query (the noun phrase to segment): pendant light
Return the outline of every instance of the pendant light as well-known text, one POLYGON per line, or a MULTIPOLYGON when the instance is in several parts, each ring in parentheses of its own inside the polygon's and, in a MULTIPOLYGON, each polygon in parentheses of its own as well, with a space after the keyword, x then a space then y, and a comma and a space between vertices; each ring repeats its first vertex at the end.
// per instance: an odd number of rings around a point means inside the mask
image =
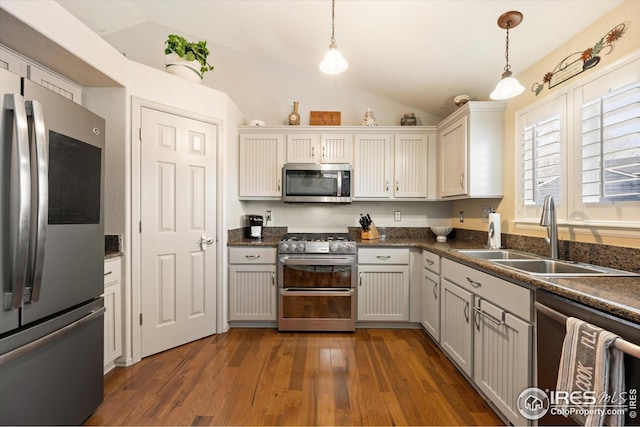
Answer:
POLYGON ((501 15, 498 19, 498 26, 503 29, 506 29, 506 47, 505 51, 506 63, 502 77, 494 90, 490 95, 490 98, 496 100, 502 100, 514 97, 524 92, 524 88, 512 74, 509 63, 509 30, 519 25, 523 18, 522 12, 514 11, 510 11, 501 15))
POLYGON ((319 67, 322 72, 328 74, 337 74, 341 73, 347 69, 348 64, 338 49, 335 40, 335 0, 332 0, 332 28, 329 49, 319 67))

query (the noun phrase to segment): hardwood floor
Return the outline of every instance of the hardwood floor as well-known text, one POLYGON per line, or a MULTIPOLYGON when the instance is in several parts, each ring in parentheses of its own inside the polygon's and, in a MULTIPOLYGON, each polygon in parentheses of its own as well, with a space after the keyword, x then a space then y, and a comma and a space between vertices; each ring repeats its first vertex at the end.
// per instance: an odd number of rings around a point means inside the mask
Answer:
POLYGON ((359 329, 354 333, 280 333, 274 329, 232 329, 226 333, 206 338, 147 358, 129 368, 116 368, 105 377, 105 399, 95 414, 86 421, 86 425, 407 425, 503 425, 498 417, 464 379, 423 331, 402 329, 359 329))

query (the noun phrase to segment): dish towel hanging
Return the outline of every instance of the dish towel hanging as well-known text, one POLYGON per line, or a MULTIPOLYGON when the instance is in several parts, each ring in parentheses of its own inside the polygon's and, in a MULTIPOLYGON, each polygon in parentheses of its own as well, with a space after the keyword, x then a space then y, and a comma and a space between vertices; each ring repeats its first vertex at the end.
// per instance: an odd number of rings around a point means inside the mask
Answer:
POLYGON ((590 396, 595 396, 596 403, 591 402, 580 405, 575 405, 565 400, 560 406, 570 411, 573 407, 576 411, 570 416, 584 426, 601 426, 605 424, 616 426, 624 426, 624 414, 605 417, 605 410, 607 406, 612 407, 621 403, 619 399, 625 387, 624 380, 624 369, 623 352, 613 347, 613 343, 618 336, 610 332, 573 317, 568 317, 566 325, 566 334, 563 345, 557 381, 556 391, 577 392, 579 397, 584 400, 583 392, 591 392, 590 396))

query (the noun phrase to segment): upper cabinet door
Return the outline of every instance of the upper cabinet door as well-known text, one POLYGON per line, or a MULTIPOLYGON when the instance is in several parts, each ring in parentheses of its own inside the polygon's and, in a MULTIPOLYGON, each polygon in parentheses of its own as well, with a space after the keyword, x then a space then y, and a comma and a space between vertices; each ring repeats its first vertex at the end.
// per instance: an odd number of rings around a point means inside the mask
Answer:
POLYGON ((394 173, 395 177, 394 184, 394 196, 398 198, 426 198, 428 194, 427 179, 428 169, 428 151, 429 135, 419 134, 412 135, 396 134, 394 140, 394 173))
POLYGON ((438 146, 440 159, 439 169, 439 191, 441 197, 467 195, 467 163, 468 153, 467 149, 468 145, 468 117, 464 116, 447 127, 440 133, 438 146))
POLYGON ((282 166, 284 162, 284 135, 278 134, 273 135, 265 134, 251 134, 249 135, 240 135, 240 158, 239 191, 240 199, 280 199, 282 195, 282 166))
POLYGON ((352 158, 353 142, 353 136, 348 134, 288 134, 286 138, 286 163, 350 163, 352 158))
POLYGON ((354 198, 389 198, 392 194, 392 165, 393 161, 391 149, 391 145, 393 136, 388 134, 367 135, 363 134, 355 135, 355 156, 353 168, 354 186, 354 198))

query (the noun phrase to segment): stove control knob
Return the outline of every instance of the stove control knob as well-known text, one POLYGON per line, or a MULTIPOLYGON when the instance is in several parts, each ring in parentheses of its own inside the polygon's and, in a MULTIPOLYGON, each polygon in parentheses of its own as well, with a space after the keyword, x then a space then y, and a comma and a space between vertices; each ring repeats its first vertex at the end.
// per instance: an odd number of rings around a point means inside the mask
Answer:
POLYGON ((301 243, 297 246, 297 250, 300 252, 304 252, 305 250, 305 245, 302 243, 301 243))
POLYGON ((286 252, 289 246, 287 243, 283 243, 280 245, 280 249, 282 252, 286 252))

